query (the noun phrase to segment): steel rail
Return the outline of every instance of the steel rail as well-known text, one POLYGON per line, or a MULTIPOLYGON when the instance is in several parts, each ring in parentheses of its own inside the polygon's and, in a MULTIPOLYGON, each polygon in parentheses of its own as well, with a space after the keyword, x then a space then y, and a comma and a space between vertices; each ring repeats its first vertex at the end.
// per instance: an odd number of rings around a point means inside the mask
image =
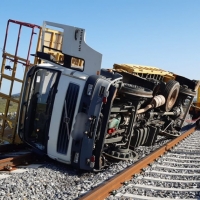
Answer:
POLYGON ((139 173, 142 172, 143 168, 147 167, 148 166, 154 161, 161 156, 170 149, 176 145, 185 138, 189 136, 191 134, 197 129, 194 125, 192 128, 191 128, 175 139, 174 139, 158 149, 153 152, 149 155, 145 157, 126 169, 121 172, 110 179, 104 182, 92 190, 87 193, 83 196, 78 199, 83 200, 90 200, 94 199, 96 200, 100 200, 104 199, 109 196, 111 192, 120 188, 125 182, 131 180, 134 175, 139 173))
POLYGON ((33 158, 33 154, 31 153, 25 153, 27 154, 12 157, 1 159, 0 160, 0 170, 9 170, 9 171, 16 167, 16 166, 27 163, 27 162, 32 160, 33 158))

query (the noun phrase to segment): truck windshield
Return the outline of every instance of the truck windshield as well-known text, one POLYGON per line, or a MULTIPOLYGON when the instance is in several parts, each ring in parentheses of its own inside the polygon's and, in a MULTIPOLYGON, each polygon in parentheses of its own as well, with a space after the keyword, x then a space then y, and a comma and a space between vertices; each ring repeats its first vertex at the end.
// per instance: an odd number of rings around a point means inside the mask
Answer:
POLYGON ((48 133, 50 122, 53 105, 54 100, 57 89, 58 78, 59 72, 54 70, 47 69, 41 68, 36 68, 34 72, 29 75, 25 87, 27 96, 27 100, 24 101, 23 105, 26 106, 25 113, 23 131, 23 136, 24 140, 33 146, 42 150, 46 150, 46 142, 48 137, 48 133))

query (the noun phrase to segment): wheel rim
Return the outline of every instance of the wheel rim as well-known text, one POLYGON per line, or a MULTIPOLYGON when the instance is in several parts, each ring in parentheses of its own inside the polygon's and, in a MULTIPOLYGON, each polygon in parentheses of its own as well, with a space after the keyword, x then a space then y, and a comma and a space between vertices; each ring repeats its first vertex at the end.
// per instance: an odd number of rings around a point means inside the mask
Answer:
POLYGON ((176 101, 178 94, 179 90, 178 92, 178 89, 177 89, 173 91, 169 99, 168 106, 170 108, 172 108, 176 101))

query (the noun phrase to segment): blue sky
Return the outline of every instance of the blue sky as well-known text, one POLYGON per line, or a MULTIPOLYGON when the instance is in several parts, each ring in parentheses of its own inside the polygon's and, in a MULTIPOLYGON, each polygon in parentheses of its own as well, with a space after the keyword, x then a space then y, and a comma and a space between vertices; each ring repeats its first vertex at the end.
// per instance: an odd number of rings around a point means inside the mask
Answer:
MULTIPOLYGON (((198 0, 97 0, 74 1, 62 0, 28 0, 1 0, 0 13, 0 49, 2 51, 7 20, 12 19, 31 23, 41 25, 44 20, 80 27, 86 29, 86 41, 88 45, 103 54, 102 68, 112 68, 114 63, 128 63, 153 66, 177 73, 192 79, 200 79, 200 1, 198 0)), ((10 41, 8 47, 8 51, 13 51, 17 40, 13 37, 9 37, 10 41)), ((28 36, 24 35, 22 39, 22 50, 20 50, 21 56, 26 55, 26 50, 23 51, 23 45, 25 45, 28 36)), ((14 35, 15 29, 11 29, 14 35)))

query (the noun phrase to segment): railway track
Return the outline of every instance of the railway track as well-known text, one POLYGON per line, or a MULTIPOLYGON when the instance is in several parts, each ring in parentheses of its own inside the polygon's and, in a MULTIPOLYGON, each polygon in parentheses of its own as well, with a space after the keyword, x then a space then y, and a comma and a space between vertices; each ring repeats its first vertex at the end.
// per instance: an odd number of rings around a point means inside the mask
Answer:
POLYGON ((140 200, 153 199, 161 199, 165 200, 174 199, 200 199, 200 146, 199 142, 200 138, 200 131, 193 126, 177 138, 169 142, 160 148, 144 158, 103 183, 80 198, 81 200, 98 199, 136 199, 140 200))
POLYGON ((5 170, 9 171, 14 170, 15 170, 17 166, 22 165, 28 164, 29 162, 31 163, 34 159, 34 154, 29 151, 25 150, 24 147, 25 149, 24 145, 19 145, 7 144, 9 145, 4 145, 0 146, 0 171, 5 170))

